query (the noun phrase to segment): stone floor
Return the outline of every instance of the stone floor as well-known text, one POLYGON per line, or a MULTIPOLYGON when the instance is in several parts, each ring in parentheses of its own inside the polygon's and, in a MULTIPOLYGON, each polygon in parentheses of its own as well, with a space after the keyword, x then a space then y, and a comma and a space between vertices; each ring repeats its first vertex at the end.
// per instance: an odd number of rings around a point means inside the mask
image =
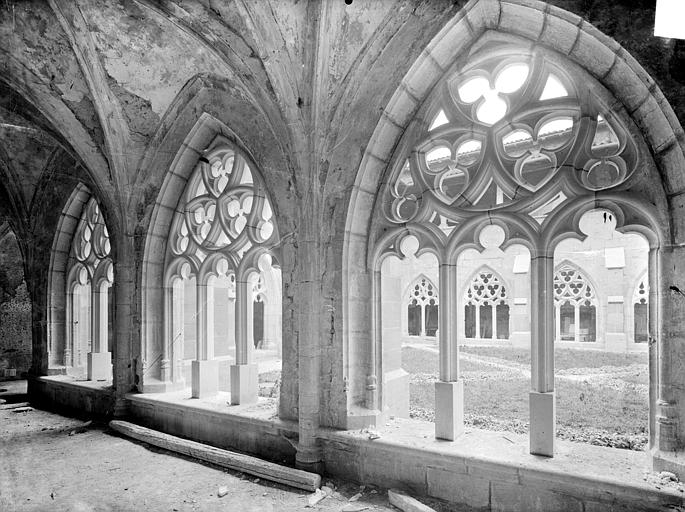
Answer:
MULTIPOLYGON (((202 463, 118 436, 104 425, 94 423, 84 427, 86 418, 71 418, 36 409, 28 412, 13 413, 10 409, 0 410, 0 508, 3 512, 22 511, 155 511, 213 511, 274 512, 304 510, 311 494, 202 463), (227 486, 230 492, 220 499, 216 494, 220 486, 227 486)), ((350 510, 386 511, 397 510, 388 504, 386 491, 337 480, 323 480, 336 491, 315 506, 315 510, 336 512, 350 510), (361 492, 359 500, 348 500, 361 492)), ((7 404, 25 401, 26 381, 0 382, 0 400, 5 400, 7 404)), ((459 510, 436 502, 428 502, 439 510, 459 510)))

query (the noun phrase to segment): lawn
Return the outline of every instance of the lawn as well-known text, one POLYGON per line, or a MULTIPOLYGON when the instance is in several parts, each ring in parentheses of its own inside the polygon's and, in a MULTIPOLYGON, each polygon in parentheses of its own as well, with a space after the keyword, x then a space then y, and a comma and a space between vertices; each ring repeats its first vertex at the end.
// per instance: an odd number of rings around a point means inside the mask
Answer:
MULTIPOLYGON (((646 354, 619 354, 567 349, 560 349, 556 353, 557 368, 567 370, 582 368, 591 369, 584 374, 584 370, 573 371, 573 376, 560 376, 556 379, 558 436, 570 440, 624 448, 641 449, 646 445, 648 419, 646 354)), ((530 378, 519 371, 530 367, 529 351, 504 347, 461 347, 462 352, 468 355, 469 360, 460 362, 465 394, 465 417, 467 424, 481 428, 523 433, 528 431, 530 378), (505 365, 498 367, 493 362, 505 365), (488 358, 479 362, 480 357, 488 358)), ((404 369, 415 376, 410 383, 410 413, 412 417, 434 421, 434 383, 438 374, 438 357, 436 353, 420 349, 404 347, 403 352, 404 369)))

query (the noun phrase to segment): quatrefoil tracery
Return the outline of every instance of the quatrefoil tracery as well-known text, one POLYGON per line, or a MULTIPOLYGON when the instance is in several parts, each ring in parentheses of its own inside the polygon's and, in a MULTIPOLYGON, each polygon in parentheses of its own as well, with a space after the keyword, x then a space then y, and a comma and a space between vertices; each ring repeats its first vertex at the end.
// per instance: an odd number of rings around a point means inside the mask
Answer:
POLYGON ((417 143, 409 156, 396 171, 390 182, 386 216, 393 223, 412 221, 420 214, 422 220, 446 217, 458 222, 464 213, 505 207, 524 201, 529 214, 539 210, 541 203, 534 200, 540 190, 546 201, 555 194, 569 199, 582 188, 594 191, 614 187, 624 182, 635 167, 637 151, 617 117, 598 114, 607 113, 594 95, 576 95, 576 86, 568 76, 540 54, 524 57, 506 57, 501 53, 494 57, 485 57, 468 69, 447 79, 427 109, 433 120, 417 126, 417 143), (563 176, 571 185, 559 188, 563 176))
POLYGON ((220 252, 240 261, 248 250, 259 245, 270 244, 275 234, 272 209, 260 180, 256 180, 244 158, 229 147, 223 146, 211 153, 208 158, 201 158, 189 180, 172 223, 169 240, 169 258, 185 257, 199 264, 210 254, 220 252))
POLYGON ((72 256, 87 269, 88 274, 92 276, 101 263, 110 256, 111 248, 111 244, 108 231, 104 222, 104 218, 95 198, 91 198, 85 206, 75 232, 72 247, 72 256))

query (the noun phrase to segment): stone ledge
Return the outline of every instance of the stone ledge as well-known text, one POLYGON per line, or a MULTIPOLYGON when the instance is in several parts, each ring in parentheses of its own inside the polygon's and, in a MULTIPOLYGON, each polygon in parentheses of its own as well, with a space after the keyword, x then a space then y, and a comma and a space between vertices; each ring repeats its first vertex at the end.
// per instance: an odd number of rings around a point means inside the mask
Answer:
POLYGON ((324 446, 327 471, 334 475, 391 487, 403 487, 444 499, 498 510, 501 505, 511 498, 513 510, 582 510, 581 506, 603 504, 606 510, 657 511, 673 505, 682 506, 685 502, 682 494, 671 489, 657 489, 643 481, 643 472, 650 469, 650 454, 587 445, 557 440, 555 457, 551 459, 528 454, 528 436, 471 429, 452 443, 433 439, 433 423, 395 419, 379 429, 380 439, 370 440, 364 431, 342 431, 322 430, 319 435, 324 446), (431 481, 431 474, 437 478, 446 471, 450 473, 454 489, 445 488, 441 481, 431 481), (484 484, 489 490, 490 502, 484 503, 484 484), (473 495, 467 495, 468 489, 473 489, 473 495))

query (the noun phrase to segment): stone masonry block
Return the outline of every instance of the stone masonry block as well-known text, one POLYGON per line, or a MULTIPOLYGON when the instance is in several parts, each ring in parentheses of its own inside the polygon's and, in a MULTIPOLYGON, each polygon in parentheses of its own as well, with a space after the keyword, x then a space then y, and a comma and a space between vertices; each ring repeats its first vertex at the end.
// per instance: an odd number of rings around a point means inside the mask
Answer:
POLYGON ((454 25, 447 30, 434 45, 429 46, 428 50, 432 55, 435 60, 442 68, 447 69, 455 60, 464 51, 473 43, 473 37, 466 21, 462 18, 454 25))
POLYGON ((443 75, 443 70, 439 68, 437 64, 425 51, 415 62, 408 72, 407 76, 403 82, 409 93, 422 102, 429 92, 443 75))
POLYGON ((374 203, 376 198, 375 194, 359 188, 355 186, 352 192, 352 197, 350 203, 350 211, 354 216, 354 218, 360 220, 362 232, 366 231, 368 220, 372 214, 374 203))
POLYGON ((554 392, 538 392, 530 391, 530 453, 532 454, 553 457, 554 445, 556 426, 556 401, 554 392))
POLYGON ((671 142, 675 142, 675 135, 672 128, 667 121, 664 114, 655 98, 651 94, 637 109, 633 114, 633 118, 646 136, 646 140, 650 145, 653 151, 671 142))
POLYGON ((583 512, 583 503, 579 500, 567 495, 546 491, 529 486, 497 482, 493 482, 491 487, 492 493, 491 511, 508 512, 583 512))
POLYGON ((415 98, 407 92, 406 88, 400 87, 393 95, 385 109, 386 114, 396 125, 404 126, 412 119, 416 111, 418 105, 415 98))
POLYGON ((501 464, 493 464, 488 461, 483 461, 474 459, 466 462, 468 474, 477 478, 489 479, 493 482, 498 481, 513 484, 520 484, 520 479, 519 468, 515 466, 508 466, 501 464))
POLYGON ((441 469, 429 467, 427 470, 426 477, 429 495, 441 499, 475 508, 484 508, 489 506, 490 481, 486 479, 482 479, 441 469))
POLYGON ((617 61, 609 73, 602 81, 603 85, 608 88, 625 107, 630 112, 634 111, 647 96, 649 92, 646 85, 636 77, 635 72, 621 56, 617 61))
POLYGON ((370 191, 376 190, 387 166, 387 161, 382 160, 378 156, 371 154, 372 146, 369 146, 363 158, 359 171, 360 177, 358 177, 356 186, 361 190, 370 191))
POLYGON ((518 35, 533 41, 537 41, 542 32, 545 16, 542 11, 528 7, 505 2, 501 2, 501 14, 500 18, 499 29, 518 35))
POLYGON ((616 54, 599 41, 584 30, 584 25, 581 25, 578 39, 570 55, 577 63, 588 71, 592 75, 598 78, 604 77, 611 69, 616 59, 616 54))
POLYGON ((685 175, 682 171, 685 167, 685 156, 682 150, 678 144, 674 144, 655 155, 655 162, 659 169, 659 173, 667 178, 664 182, 667 194, 680 193, 685 191, 685 175))
POLYGON ((549 11, 546 15, 544 30, 540 36, 539 42, 558 51, 563 54, 567 55, 571 50, 577 38, 579 29, 576 24, 567 19, 562 18, 554 14, 555 11, 549 11))
POLYGON ((464 432, 464 423, 463 419, 464 407, 463 380, 459 380, 455 382, 442 382, 440 381, 435 383, 435 432, 436 438, 453 441, 464 432))
POLYGON ((191 364, 192 378, 192 398, 202 398, 214 396, 218 391, 218 361, 205 361, 193 360, 191 364))
POLYGON ((486 29, 495 28, 500 15, 500 10, 501 8, 499 0, 482 0, 475 3, 471 9, 467 12, 467 17, 476 38, 486 29))

